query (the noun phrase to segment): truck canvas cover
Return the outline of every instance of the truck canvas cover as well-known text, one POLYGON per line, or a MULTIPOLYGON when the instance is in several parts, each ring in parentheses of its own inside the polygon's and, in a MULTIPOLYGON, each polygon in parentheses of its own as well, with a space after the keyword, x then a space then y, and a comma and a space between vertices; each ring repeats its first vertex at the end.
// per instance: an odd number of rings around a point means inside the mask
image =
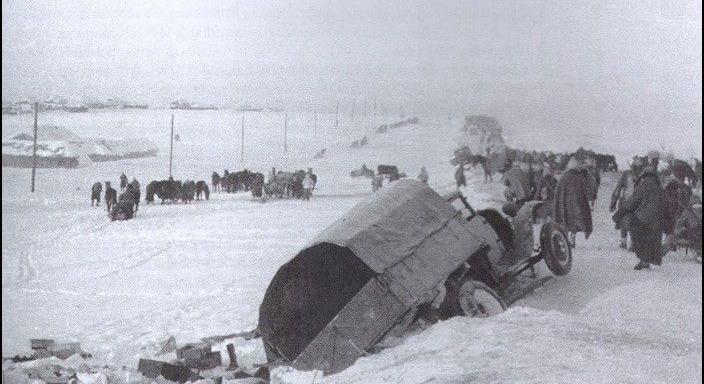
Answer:
POLYGON ((318 369, 328 373, 337 372, 349 366, 372 346, 412 308, 431 299, 446 277, 486 243, 484 236, 454 208, 431 188, 415 180, 404 179, 390 184, 356 206, 317 236, 312 243, 279 269, 270 283, 260 307, 259 324, 268 360, 273 363, 282 362, 304 370, 318 369))

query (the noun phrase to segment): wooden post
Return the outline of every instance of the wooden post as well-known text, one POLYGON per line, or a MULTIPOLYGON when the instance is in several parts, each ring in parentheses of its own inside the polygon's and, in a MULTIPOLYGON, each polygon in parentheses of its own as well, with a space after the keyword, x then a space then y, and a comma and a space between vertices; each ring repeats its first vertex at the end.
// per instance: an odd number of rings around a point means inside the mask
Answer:
POLYGON ((35 107, 34 124, 33 153, 32 169, 31 180, 31 193, 35 192, 35 181, 37 161, 37 146, 38 124, 38 102, 35 102, 34 109, 35 107))
POLYGON ((338 128, 339 124, 339 100, 336 105, 336 109, 335 124, 335 128, 338 128))
POLYGON ((287 153, 287 112, 285 112, 285 116, 284 135, 284 152, 287 153))
POLYGON ((174 115, 172 112, 171 121, 171 126, 170 141, 170 145, 169 166, 169 177, 172 177, 172 169, 173 149, 174 128, 174 115))
POLYGON ((244 124, 245 120, 243 115, 242 119, 241 130, 241 157, 240 162, 243 163, 244 153, 244 124))

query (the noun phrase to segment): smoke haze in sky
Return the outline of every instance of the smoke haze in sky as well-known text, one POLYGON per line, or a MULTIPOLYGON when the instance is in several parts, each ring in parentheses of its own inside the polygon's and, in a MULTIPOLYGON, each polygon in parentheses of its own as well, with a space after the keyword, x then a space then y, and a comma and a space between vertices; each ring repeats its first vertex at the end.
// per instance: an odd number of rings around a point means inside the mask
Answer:
POLYGON ((2 0, 2 101, 63 96, 75 99, 122 97, 163 106, 177 98, 223 105, 256 103, 306 109, 314 104, 333 110, 336 99, 346 104, 378 101, 394 109, 400 104, 410 111, 457 114, 478 111, 551 121, 583 121, 587 125, 616 123, 623 120, 633 124, 695 130, 701 138, 702 43, 701 3, 687 0, 625 1, 371 1, 250 1, 244 2, 98 1, 82 2, 2 0))

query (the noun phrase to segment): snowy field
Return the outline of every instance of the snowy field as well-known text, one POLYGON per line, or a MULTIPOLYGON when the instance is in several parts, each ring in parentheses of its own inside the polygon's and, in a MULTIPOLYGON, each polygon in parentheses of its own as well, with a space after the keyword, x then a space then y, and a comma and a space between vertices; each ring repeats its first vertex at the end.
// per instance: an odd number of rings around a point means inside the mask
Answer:
MULTIPOLYGON (((373 126, 400 120, 391 116, 351 121, 344 117, 335 128, 333 115, 318 113, 315 127, 313 113, 288 113, 288 153, 283 154, 283 113, 242 113, 227 111, 176 111, 175 122, 180 141, 175 144, 174 177, 209 181, 212 171, 251 169, 265 173, 270 166, 289 170, 312 167, 318 175, 318 187, 311 201, 277 200, 262 203, 245 194, 211 194, 211 201, 188 204, 143 206, 134 220, 110 223, 103 208, 90 207, 90 187, 93 182, 110 180, 115 186, 122 171, 142 183, 167 177, 170 110, 40 114, 41 122, 62 125, 85 137, 146 137, 161 148, 157 158, 90 164, 71 170, 38 170, 36 194, 29 195, 30 170, 2 168, 2 355, 28 354, 29 338, 47 337, 79 341, 100 365, 135 368, 139 357, 151 357, 170 335, 180 343, 209 336, 250 330, 256 326, 259 303, 273 274, 316 234, 371 192, 369 179, 350 179, 349 172, 365 163, 371 168, 380 163, 394 164, 414 178, 423 164, 429 170, 431 186, 441 193, 453 189, 453 168, 449 162, 460 119, 420 117, 421 124, 376 135, 373 126), (359 149, 349 149, 349 143, 368 134, 370 145, 359 149), (240 164, 240 123, 245 116, 244 162, 240 164), (314 161, 311 156, 321 148, 327 148, 327 157, 314 161)), ((514 383, 702 382, 702 268, 681 252, 667 256, 662 266, 646 272, 634 272, 635 256, 620 249, 607 206, 615 176, 605 175, 595 215, 595 232, 587 242, 579 235, 571 274, 554 279, 502 315, 487 319, 452 318, 404 341, 401 345, 361 359, 339 375, 323 377, 314 373, 275 372, 282 382, 375 383, 514 383)), ((588 135, 560 136, 557 143, 526 133, 518 123, 507 126, 507 144, 525 148, 570 150, 599 141, 588 135)), ((477 207, 495 205, 501 186, 481 184, 477 169, 464 192, 477 207)), ((654 143, 629 141, 625 147, 616 142, 595 150, 616 152, 621 164, 636 151, 644 154, 654 143)), ((236 341, 241 364, 250 365, 264 358, 259 342, 236 341)), ((2 137, 31 128, 31 116, 3 116, 2 137)), ((682 156, 701 155, 701 144, 676 148, 682 156)))

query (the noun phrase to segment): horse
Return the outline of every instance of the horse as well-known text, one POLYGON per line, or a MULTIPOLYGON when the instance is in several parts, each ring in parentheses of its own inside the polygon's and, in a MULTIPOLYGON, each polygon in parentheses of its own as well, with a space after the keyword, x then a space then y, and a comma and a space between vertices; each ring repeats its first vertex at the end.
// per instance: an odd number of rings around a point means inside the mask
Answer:
POLYGON ((187 180, 183 184, 181 191, 181 198, 182 202, 187 203, 189 203, 194 199, 196 190, 196 185, 194 181, 187 180))
POLYGON ((258 198, 262 197, 265 177, 262 173, 250 173, 250 190, 253 197, 258 198))
POLYGON ((96 204, 94 205, 99 206, 100 204, 100 197, 102 190, 102 184, 99 182, 97 182, 92 185, 91 192, 91 206, 93 206, 94 201, 96 204))
MULTIPOLYGON (((156 196, 161 200, 161 204, 164 204, 168 199, 172 202, 176 202, 181 196, 182 184, 181 182, 170 179, 171 180, 153 181, 148 185, 147 190, 147 194, 149 194, 151 189, 156 196)), ((153 201, 153 195, 152 197, 152 203, 153 201)))
POLYGON ((204 180, 199 180, 201 181, 196 182, 195 186, 196 196, 196 200, 200 200, 204 194, 207 201, 209 197, 209 190, 208 186, 204 180))
POLYGON ((211 178, 211 182, 213 189, 213 191, 218 191, 219 189, 221 177, 220 176, 217 172, 214 171, 212 174, 211 178))

